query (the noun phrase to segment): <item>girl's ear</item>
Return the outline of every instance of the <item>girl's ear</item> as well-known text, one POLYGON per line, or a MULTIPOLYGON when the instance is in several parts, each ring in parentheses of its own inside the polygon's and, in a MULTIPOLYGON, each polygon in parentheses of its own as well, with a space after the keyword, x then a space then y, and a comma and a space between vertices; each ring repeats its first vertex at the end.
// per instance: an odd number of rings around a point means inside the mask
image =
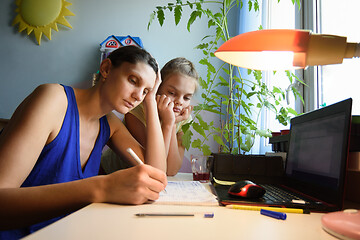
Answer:
POLYGON ((107 58, 103 60, 100 65, 100 71, 99 69, 100 75, 103 79, 106 79, 110 71, 112 64, 110 59, 108 58, 107 58))

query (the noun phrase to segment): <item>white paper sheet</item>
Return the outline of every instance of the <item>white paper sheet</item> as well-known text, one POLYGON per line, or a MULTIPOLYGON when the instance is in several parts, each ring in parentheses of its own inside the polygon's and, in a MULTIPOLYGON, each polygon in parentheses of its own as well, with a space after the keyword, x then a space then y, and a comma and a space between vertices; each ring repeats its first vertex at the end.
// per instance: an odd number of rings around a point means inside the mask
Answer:
POLYGON ((187 205, 215 205, 213 206, 219 205, 215 195, 208 191, 203 185, 203 184, 197 181, 169 181, 165 191, 161 192, 159 199, 154 202, 156 204, 164 204, 187 205))

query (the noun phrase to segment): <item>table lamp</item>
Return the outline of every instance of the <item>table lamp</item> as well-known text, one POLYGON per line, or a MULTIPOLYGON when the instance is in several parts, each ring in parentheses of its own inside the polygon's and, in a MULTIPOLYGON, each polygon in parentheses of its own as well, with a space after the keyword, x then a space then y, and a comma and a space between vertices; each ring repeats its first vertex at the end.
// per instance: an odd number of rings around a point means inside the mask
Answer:
MULTIPOLYGON (((268 30, 260 30, 241 34, 227 41, 214 53, 216 57, 230 64, 245 68, 259 70, 285 70, 305 68, 309 66, 334 64, 338 64, 342 63, 344 58, 352 58, 360 56, 360 43, 348 43, 346 37, 332 35, 314 34, 306 30, 272 29, 268 30)), ((323 215, 322 220, 322 225, 325 231, 341 239, 360 239, 360 210, 344 210, 323 215)))
POLYGON ((232 38, 219 47, 215 54, 215 56, 227 63, 244 68, 259 70, 287 70, 303 68, 309 66, 335 64, 341 64, 344 58, 352 58, 360 56, 360 43, 348 43, 346 37, 331 35, 319 34, 315 34, 307 30, 285 29, 270 29, 266 30, 261 30, 244 33, 232 38))

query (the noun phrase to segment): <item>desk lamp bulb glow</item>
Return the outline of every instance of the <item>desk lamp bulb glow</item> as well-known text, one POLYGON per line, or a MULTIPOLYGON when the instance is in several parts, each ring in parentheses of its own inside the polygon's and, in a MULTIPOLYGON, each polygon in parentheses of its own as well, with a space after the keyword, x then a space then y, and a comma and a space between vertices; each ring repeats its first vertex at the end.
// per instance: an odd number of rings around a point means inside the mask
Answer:
POLYGON ((341 64, 344 58, 351 58, 360 57, 360 43, 348 43, 345 37, 332 35, 314 34, 307 30, 275 29, 261 30, 241 34, 227 41, 215 52, 215 56, 228 63, 240 67, 259 70, 286 70, 302 68, 309 66, 335 64, 341 64))

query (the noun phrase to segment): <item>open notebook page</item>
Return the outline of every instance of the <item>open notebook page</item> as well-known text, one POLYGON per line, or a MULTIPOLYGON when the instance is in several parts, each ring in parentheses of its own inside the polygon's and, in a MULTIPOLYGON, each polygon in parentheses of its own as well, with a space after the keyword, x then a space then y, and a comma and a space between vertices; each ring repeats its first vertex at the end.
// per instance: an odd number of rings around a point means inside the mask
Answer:
POLYGON ((207 190, 203 184, 197 181, 169 181, 165 191, 161 192, 158 200, 154 201, 154 204, 164 204, 185 205, 211 205, 215 206, 219 204, 218 203, 216 196, 207 190))

